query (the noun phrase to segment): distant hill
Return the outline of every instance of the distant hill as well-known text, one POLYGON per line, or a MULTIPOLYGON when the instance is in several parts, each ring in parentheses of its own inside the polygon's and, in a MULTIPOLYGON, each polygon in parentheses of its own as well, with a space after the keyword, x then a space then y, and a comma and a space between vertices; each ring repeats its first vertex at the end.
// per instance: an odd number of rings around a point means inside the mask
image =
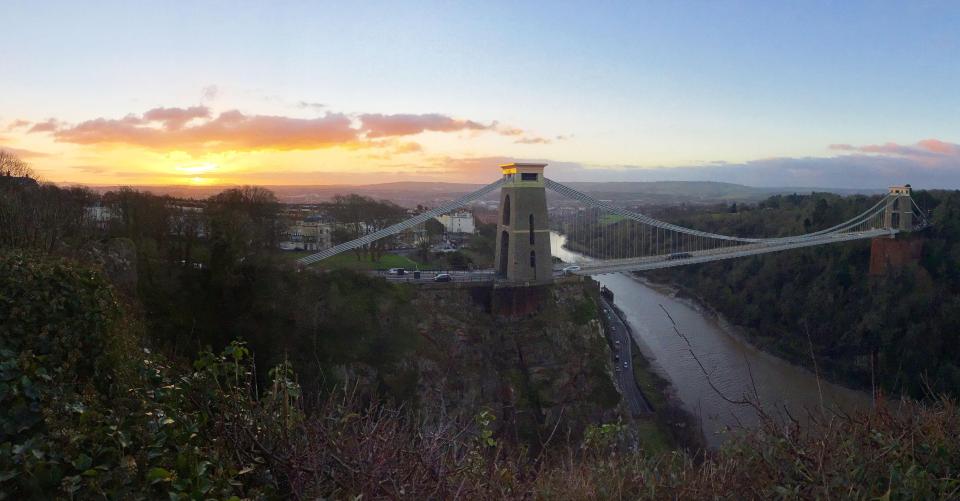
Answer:
MULTIPOLYGON (((689 203, 700 204, 726 202, 750 203, 759 201, 775 194, 798 193, 809 193, 813 191, 829 192, 847 195, 855 193, 877 193, 883 190, 866 190, 862 191, 824 188, 760 188, 730 183, 703 181, 656 181, 652 182, 577 182, 565 183, 571 187, 600 199, 639 204, 674 204, 689 203)), ((313 203, 329 201, 337 194, 357 193, 379 199, 389 200, 404 206, 433 205, 456 198, 479 188, 481 184, 433 182, 393 182, 367 185, 326 185, 304 186, 278 185, 265 187, 275 192, 283 203, 313 203)), ((206 198, 232 186, 196 186, 172 185, 168 186, 133 186, 133 188, 158 194, 184 198, 206 198)), ((91 186, 95 190, 101 192, 117 189, 117 186, 91 186)), ((495 201, 497 194, 492 194, 488 198, 495 201)))

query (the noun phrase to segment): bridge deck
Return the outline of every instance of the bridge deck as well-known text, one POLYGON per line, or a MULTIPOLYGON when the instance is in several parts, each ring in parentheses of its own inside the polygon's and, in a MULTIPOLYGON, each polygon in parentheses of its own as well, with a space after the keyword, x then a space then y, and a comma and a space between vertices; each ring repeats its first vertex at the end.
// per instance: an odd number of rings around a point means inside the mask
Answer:
POLYGON ((689 258, 671 259, 671 255, 663 255, 632 259, 608 260, 580 263, 580 270, 572 272, 581 275, 593 275, 631 271, 653 270, 755 255, 826 244, 896 235, 899 230, 883 229, 859 232, 827 235, 821 237, 771 243, 762 243, 745 245, 684 253, 689 258))

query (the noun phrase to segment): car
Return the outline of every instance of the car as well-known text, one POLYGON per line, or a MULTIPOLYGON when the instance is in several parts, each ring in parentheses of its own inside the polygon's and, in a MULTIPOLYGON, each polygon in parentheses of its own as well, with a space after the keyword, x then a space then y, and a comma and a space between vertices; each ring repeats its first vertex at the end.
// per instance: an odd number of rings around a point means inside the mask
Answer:
POLYGON ((615 353, 615 360, 619 361, 620 360, 620 356, 618 352, 616 355, 615 353))
POLYGON ((444 273, 440 273, 442 274, 437 274, 434 278, 435 283, 436 282, 451 282, 452 280, 452 276, 448 274, 444 273))
POLYGON ((623 368, 628 368, 628 362, 624 361, 623 364, 623 368))
POLYGON ((690 258, 693 256, 688 252, 676 252, 668 255, 667 260, 671 260, 684 259, 690 258))
POLYGON ((581 270, 581 267, 577 265, 572 265, 564 268, 562 270, 563 275, 570 275, 581 270))
POLYGON ((620 346, 620 342, 619 340, 615 340, 615 346, 619 347, 620 346))
POLYGON ((393 275, 405 275, 407 271, 403 268, 392 268, 388 270, 388 274, 393 275))

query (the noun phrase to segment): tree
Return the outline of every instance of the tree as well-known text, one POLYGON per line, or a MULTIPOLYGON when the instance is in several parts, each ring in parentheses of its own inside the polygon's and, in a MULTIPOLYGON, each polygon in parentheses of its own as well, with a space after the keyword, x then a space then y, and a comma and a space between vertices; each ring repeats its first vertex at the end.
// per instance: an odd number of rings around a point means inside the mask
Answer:
POLYGON ((36 179, 36 174, 26 161, 24 161, 12 152, 0 149, 0 176, 29 177, 27 178, 36 179))
POLYGON ((244 186, 239 188, 228 189, 208 199, 208 210, 210 214, 211 266, 213 272, 220 276, 230 275, 237 264, 256 254, 274 249, 279 241, 280 232, 278 219, 279 203, 274 193, 268 189, 252 186, 244 186))
MULTIPOLYGON (((326 205, 326 210, 334 219, 337 225, 334 236, 336 240, 348 241, 383 229, 401 220, 406 214, 405 209, 391 202, 383 200, 379 201, 356 194, 335 196, 333 201, 326 205)), ((372 260, 377 260, 384 251, 385 240, 382 239, 363 248, 355 249, 358 260, 362 259, 365 255, 369 255, 372 260)))

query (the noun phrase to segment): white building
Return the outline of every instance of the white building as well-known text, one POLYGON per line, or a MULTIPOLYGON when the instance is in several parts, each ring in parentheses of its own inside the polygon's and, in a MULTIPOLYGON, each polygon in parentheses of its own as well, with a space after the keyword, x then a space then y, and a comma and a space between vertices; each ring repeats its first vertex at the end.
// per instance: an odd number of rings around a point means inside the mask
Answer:
POLYGON ((444 226, 446 233, 464 233, 471 234, 475 232, 475 223, 473 214, 470 212, 458 212, 440 216, 436 219, 444 226))
POLYGON ((287 228, 286 239, 280 243, 280 248, 284 250, 323 250, 332 246, 332 237, 333 225, 321 221, 321 218, 317 216, 310 216, 302 220, 287 228))

